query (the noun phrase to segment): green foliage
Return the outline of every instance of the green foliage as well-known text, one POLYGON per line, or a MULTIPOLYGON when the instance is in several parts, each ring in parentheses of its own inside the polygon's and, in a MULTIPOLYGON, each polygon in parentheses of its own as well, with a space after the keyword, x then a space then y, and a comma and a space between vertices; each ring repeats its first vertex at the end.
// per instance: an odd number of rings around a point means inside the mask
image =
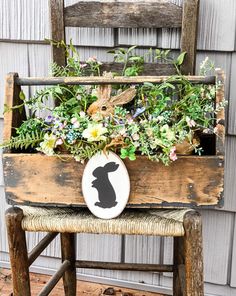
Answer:
MULTIPOLYGON (((105 116, 97 112, 96 116, 90 116, 87 112, 90 105, 98 99, 98 86, 70 85, 54 85, 38 91, 27 100, 23 92, 19 93, 22 104, 13 108, 22 108, 26 105, 30 109, 33 116, 24 122, 16 131, 16 136, 1 146, 16 149, 24 149, 31 148, 49 155, 59 155, 65 151, 71 153, 77 161, 83 161, 90 158, 98 152, 110 149, 120 154, 122 158, 135 159, 138 153, 147 156, 150 160, 161 161, 166 165, 177 159, 176 152, 177 146, 187 140, 197 154, 201 154, 202 150, 199 143, 195 143, 193 137, 195 133, 214 133, 214 126, 216 118, 216 113, 224 108, 225 102, 221 103, 215 109, 215 98, 216 86, 191 84, 182 74, 180 70, 186 55, 185 51, 176 58, 172 58, 170 51, 157 49, 153 52, 150 48, 142 57, 136 53, 136 45, 126 49, 120 48, 110 51, 115 61, 123 64, 122 75, 127 76, 136 76, 142 74, 145 60, 163 61, 173 65, 176 69, 176 75, 171 76, 160 84, 146 83, 136 86, 136 96, 132 102, 123 106, 115 106, 113 112, 105 116), (50 115, 45 118, 37 118, 35 115, 38 110, 48 110, 50 115), (49 108, 46 103, 51 99, 56 100, 59 104, 55 107, 49 108)), ((81 62, 79 54, 71 42, 67 46, 63 41, 59 42, 49 40, 53 45, 64 48, 67 60, 67 65, 63 67, 54 63, 50 66, 52 75, 57 77, 82 76, 101 76, 101 64, 96 57, 90 57, 86 62, 81 62)), ((203 75, 212 70, 213 64, 207 58, 200 67, 203 75)), ((112 96, 119 94, 128 86, 120 85, 112 86, 112 96)), ((5 106, 5 112, 12 111, 9 107, 5 106)))
POLYGON ((18 149, 24 150, 23 149, 33 148, 37 147, 39 143, 43 140, 44 136, 44 133, 45 132, 36 130, 36 131, 27 132, 26 134, 21 133, 17 136, 16 137, 12 137, 9 141, 5 142, 4 143, 0 145, 1 148, 18 149))

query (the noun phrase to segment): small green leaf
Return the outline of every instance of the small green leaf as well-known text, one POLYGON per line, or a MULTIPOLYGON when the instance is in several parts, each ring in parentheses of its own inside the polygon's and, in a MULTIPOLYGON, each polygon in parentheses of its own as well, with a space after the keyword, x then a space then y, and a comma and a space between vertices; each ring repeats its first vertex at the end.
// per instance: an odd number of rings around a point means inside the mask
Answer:
POLYGON ((186 52, 182 52, 178 57, 176 60, 175 64, 179 66, 182 65, 183 62, 186 54, 186 52))
POLYGON ((60 86, 56 86, 54 90, 57 94, 63 94, 62 90, 61 90, 60 86))
POLYGON ((136 45, 131 47, 129 49, 128 47, 127 53, 129 53, 137 47, 136 45))
POLYGON ((130 160, 132 161, 136 160, 136 158, 135 154, 130 154, 129 157, 130 160))
POLYGON ((25 99, 25 95, 23 91, 21 89, 19 96, 19 97, 23 102, 25 99))

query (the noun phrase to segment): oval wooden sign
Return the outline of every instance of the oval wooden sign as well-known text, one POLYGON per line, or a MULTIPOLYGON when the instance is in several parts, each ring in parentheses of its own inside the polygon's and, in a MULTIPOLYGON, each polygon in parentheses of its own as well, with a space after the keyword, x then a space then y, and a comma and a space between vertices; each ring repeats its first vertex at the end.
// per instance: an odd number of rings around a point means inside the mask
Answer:
POLYGON ((107 152, 106 154, 103 153, 99 153, 93 156, 88 162, 84 170, 82 181, 82 190, 85 201, 90 211, 97 217, 104 219, 109 219, 114 218, 121 214, 127 204, 130 192, 130 181, 127 169, 122 160, 113 152, 107 152))

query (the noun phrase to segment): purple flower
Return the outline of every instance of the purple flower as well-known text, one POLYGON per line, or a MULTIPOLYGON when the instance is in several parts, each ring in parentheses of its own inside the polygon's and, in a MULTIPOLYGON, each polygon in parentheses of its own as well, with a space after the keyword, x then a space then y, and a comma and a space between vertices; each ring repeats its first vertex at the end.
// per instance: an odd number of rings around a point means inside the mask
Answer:
POLYGON ((54 118, 54 117, 50 115, 45 118, 45 123, 48 123, 49 124, 53 122, 54 118))
POLYGON ((138 107, 132 117, 135 118, 142 114, 146 109, 145 107, 139 107, 139 109, 138 107))

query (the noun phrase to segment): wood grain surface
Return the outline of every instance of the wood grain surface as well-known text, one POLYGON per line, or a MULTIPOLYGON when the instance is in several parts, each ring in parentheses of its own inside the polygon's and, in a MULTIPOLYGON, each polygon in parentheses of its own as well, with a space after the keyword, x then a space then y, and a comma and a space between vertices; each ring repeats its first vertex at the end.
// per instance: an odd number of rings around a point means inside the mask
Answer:
MULTIPOLYGON (((222 156, 180 156, 178 160, 167 167, 162 164, 148 160, 146 157, 139 156, 136 161, 124 160, 130 176, 131 186, 131 192, 128 204, 134 206, 151 207, 149 206, 192 205, 200 206, 209 205, 216 205, 221 201, 223 189, 223 181, 224 161, 222 156)), ((70 205, 79 206, 84 205, 84 200, 82 195, 81 184, 82 175, 84 170, 84 165, 77 162, 69 155, 64 155, 65 162, 56 157, 49 157, 38 153, 34 154, 13 154, 4 154, 3 158, 4 164, 4 171, 7 201, 11 203, 28 203, 48 205, 70 205)))
POLYGON ((181 27, 182 13, 182 9, 181 7, 169 2, 161 0, 153 2, 114 2, 109 1, 105 2, 98 2, 94 1, 90 2, 79 2, 64 9, 64 13, 65 25, 71 27, 106 27, 111 28, 132 27, 155 28, 168 27, 168 28, 175 27, 181 27), (91 16, 91 11, 93 12, 92 17, 91 16))

